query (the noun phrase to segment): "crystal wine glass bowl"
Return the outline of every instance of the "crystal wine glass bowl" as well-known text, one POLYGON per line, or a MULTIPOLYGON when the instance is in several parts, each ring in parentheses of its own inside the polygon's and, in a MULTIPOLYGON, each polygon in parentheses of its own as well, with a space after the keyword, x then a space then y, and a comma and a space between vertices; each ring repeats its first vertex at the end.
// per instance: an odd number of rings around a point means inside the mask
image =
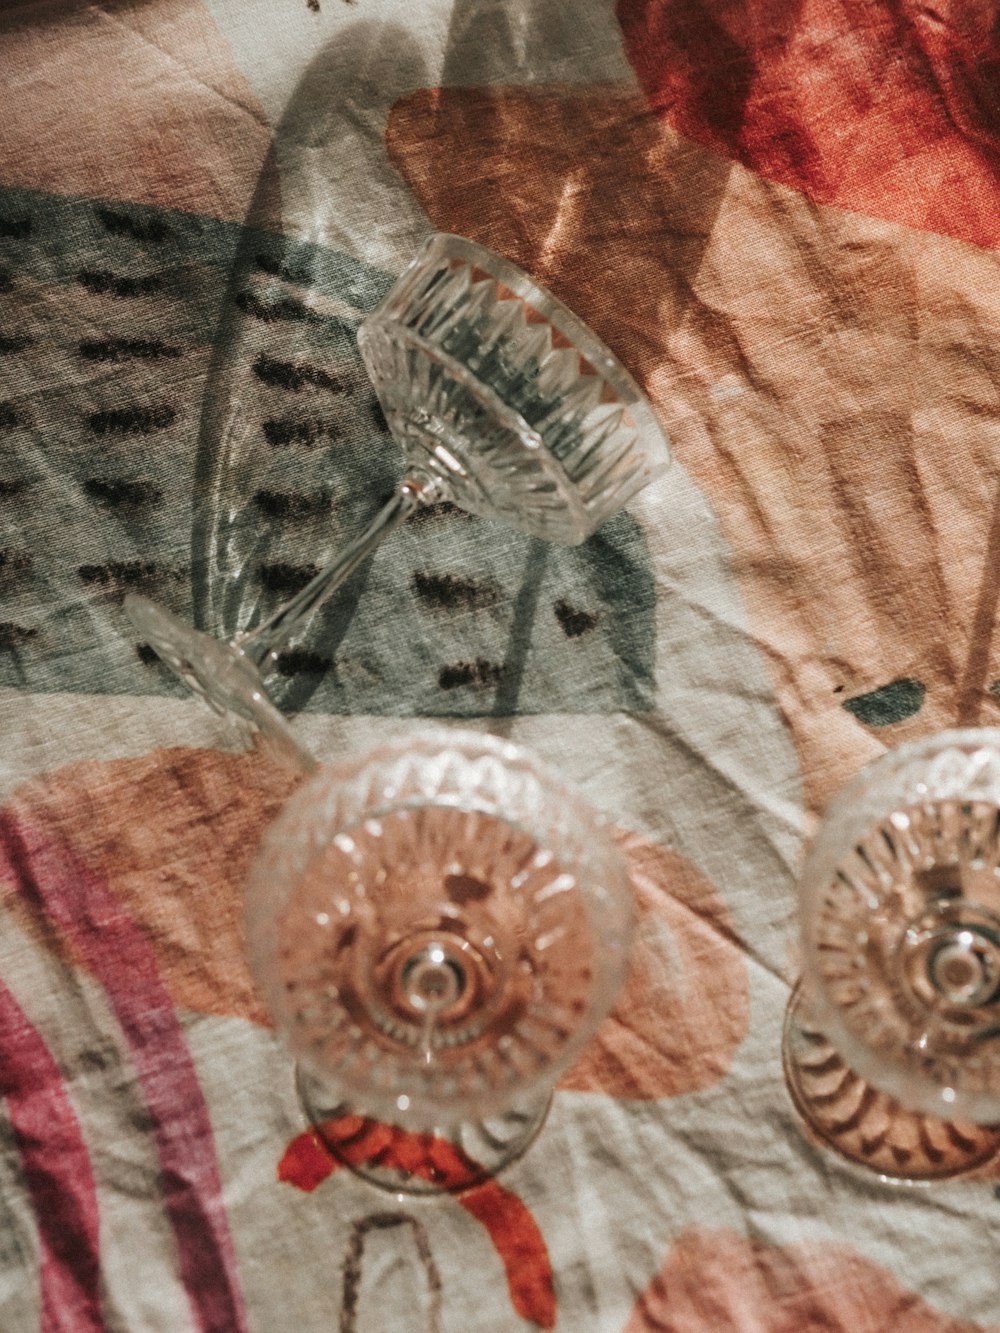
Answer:
MULTIPOLYGON (((280 728, 261 701, 267 701, 262 674, 283 649, 305 632, 314 614, 393 529, 420 506, 444 500, 537 537, 572 545, 583 541, 669 464, 667 441, 637 383, 598 338, 557 299, 511 263, 474 242, 444 233, 431 236, 377 309, 362 324, 358 335, 361 352, 390 428, 409 465, 394 494, 367 529, 300 591, 257 627, 222 645, 148 600, 133 594, 126 599, 126 611, 146 640, 191 689, 223 713, 242 718, 261 729, 280 728)), ((287 728, 278 741, 287 750, 287 728)))
POLYGON ((465 509, 539 537, 570 545, 581 543, 664 468, 668 460, 667 442, 640 387, 594 333, 556 298, 507 260, 462 237, 440 233, 431 237, 381 305, 358 330, 361 352, 392 432, 417 472, 431 477, 443 496, 465 509))
POLYGON ((872 764, 832 802, 806 860, 802 874, 800 902, 804 975, 785 1025, 785 1068, 796 1105, 819 1136, 843 1153, 890 1176, 929 1179, 970 1169, 995 1154, 1000 1142, 1000 966, 1000 730, 970 729, 945 732, 890 752, 872 764))
MULTIPOLYGON (((555 1079, 576 1057, 612 1004, 624 977, 631 931, 631 896, 623 864, 601 818, 539 763, 514 746, 472 733, 426 732, 334 768, 319 770, 299 789, 266 833, 249 879, 245 915, 250 962, 274 1022, 299 1063, 299 1086, 311 1120, 336 1153, 345 1124, 359 1128, 375 1118, 405 1134, 429 1135, 465 1168, 445 1183, 461 1188, 492 1173, 523 1151, 541 1124, 555 1079)), ((349 1163, 392 1189, 436 1188, 435 1174, 396 1170, 381 1152, 374 1163, 349 1163)))

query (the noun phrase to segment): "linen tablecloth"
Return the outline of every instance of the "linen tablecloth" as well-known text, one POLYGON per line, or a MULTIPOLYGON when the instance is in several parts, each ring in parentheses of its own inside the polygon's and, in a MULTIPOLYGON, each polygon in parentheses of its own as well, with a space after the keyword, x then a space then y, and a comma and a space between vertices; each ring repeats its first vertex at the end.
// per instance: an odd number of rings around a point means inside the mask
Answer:
POLYGON ((796 974, 795 877, 803 842, 830 795, 883 749, 947 725, 1000 720, 1000 480, 1000 102, 1000 5, 976 0, 151 0, 36 4, 0 9, 0 1330, 411 1333, 557 1328, 572 1333, 970 1332, 997 1328, 998 1167, 934 1187, 888 1187, 817 1147, 803 1132, 781 1076, 781 1021, 796 974), (121 602, 134 589, 229 637, 291 592, 382 503, 402 468, 355 349, 356 327, 432 229, 472 236, 518 262, 592 324, 642 383, 674 444, 675 467, 580 548, 554 548, 440 505, 395 534, 329 605, 320 631, 282 661, 275 689, 303 743, 331 761, 440 717, 517 740, 552 762, 615 820, 634 880, 640 927, 625 994, 580 1063, 560 1082, 544 1132, 523 1160, 479 1192, 427 1202, 381 1194, 336 1165, 305 1130, 288 1057, 274 1038, 242 955, 241 889, 259 835, 295 779, 247 751, 137 643, 121 602), (252 466, 220 446, 223 407, 254 443, 252 466))

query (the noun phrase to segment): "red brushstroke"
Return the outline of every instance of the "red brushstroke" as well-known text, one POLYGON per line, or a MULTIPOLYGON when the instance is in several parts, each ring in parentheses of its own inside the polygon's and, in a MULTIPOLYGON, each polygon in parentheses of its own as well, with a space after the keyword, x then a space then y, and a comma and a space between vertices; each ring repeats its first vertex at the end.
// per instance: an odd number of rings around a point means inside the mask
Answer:
POLYGON ((277 1174, 280 1181, 291 1184, 306 1193, 312 1193, 340 1164, 323 1145, 314 1131, 308 1131, 297 1136, 288 1146, 279 1165, 277 1174))
POLYGON ((127 916, 103 879, 79 859, 67 843, 8 811, 0 812, 0 879, 8 878, 43 923, 55 925, 105 990, 131 1052, 159 1159, 164 1205, 175 1236, 181 1276, 199 1333, 245 1333, 246 1317, 224 1205, 211 1123, 185 1037, 145 936, 127 916))
POLYGON ((629 58, 653 107, 682 134, 816 201, 965 240, 987 248, 1000 248, 1000 109, 995 92, 1000 71, 1000 4, 995 0, 940 0, 933 6, 911 0, 876 5, 867 0, 695 0, 618 0, 617 13, 629 58))
POLYGON ((22 1175, 33 1206, 41 1253, 40 1278, 40 1326, 48 1333, 89 1333, 106 1328, 101 1314, 98 1205, 88 1151, 58 1067, 46 1045, 5 986, 0 983, 0 1091, 21 1160, 22 1175))
POLYGON ((543 1237, 530 1211, 516 1195, 503 1189, 493 1180, 458 1196, 458 1202, 486 1228, 504 1264, 513 1308, 523 1317, 532 1320, 546 1330, 553 1328, 556 1320, 556 1303, 551 1265, 543 1237))
POLYGON ((555 1327, 557 1308, 551 1264, 543 1236, 527 1205, 493 1180, 465 1189, 465 1183, 479 1176, 479 1168, 448 1142, 429 1134, 414 1133, 358 1117, 344 1117, 323 1123, 322 1136, 335 1144, 338 1156, 334 1157, 315 1130, 298 1135, 288 1146, 278 1168, 278 1178, 310 1193, 340 1165, 377 1165, 406 1172, 448 1190, 464 1190, 454 1195, 455 1201, 485 1227, 503 1263, 512 1304, 519 1315, 546 1330, 555 1327))

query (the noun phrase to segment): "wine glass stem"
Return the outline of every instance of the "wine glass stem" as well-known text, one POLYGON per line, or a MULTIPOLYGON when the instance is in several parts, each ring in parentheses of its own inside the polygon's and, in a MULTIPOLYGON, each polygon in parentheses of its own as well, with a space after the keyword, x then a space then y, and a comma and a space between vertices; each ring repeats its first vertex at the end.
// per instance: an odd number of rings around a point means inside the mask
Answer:
POLYGON ((402 480, 394 494, 363 533, 351 542, 303 588, 256 628, 234 640, 234 645, 258 667, 263 667, 267 659, 275 657, 290 642, 300 635, 313 615, 376 549, 385 538, 420 506, 434 502, 438 497, 437 485, 433 478, 412 471, 402 480))

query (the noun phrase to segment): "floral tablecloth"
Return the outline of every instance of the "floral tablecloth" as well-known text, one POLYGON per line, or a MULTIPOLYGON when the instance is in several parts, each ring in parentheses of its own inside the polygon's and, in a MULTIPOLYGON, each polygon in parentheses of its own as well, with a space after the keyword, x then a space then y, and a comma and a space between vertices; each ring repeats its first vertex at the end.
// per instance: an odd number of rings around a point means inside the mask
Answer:
POLYGON ((996 1282, 1000 1165, 934 1187, 888 1187, 821 1150, 803 1133, 781 1075, 781 1024, 795 974, 795 875, 803 840, 831 793, 882 749, 946 725, 999 720, 1000 449, 1000 4, 987 0, 116 0, 99 4, 34 2, 0 8, 0 1329, 223 1333, 565 1330, 569 1333, 971 1333, 1000 1327, 996 1282), (480 1191, 430 1202, 383 1195, 336 1165, 305 1130, 291 1073, 244 963, 240 895, 256 841, 295 779, 247 751, 136 642, 121 601, 136 589, 229 636, 300 585, 383 502, 401 468, 356 352, 355 328, 433 228, 475 237, 524 266, 592 324, 642 382, 674 444, 676 466, 582 547, 556 549, 440 505, 395 534, 329 605, 319 634, 283 660, 276 690, 304 744, 330 759, 442 717, 529 744, 613 816, 640 910, 637 951, 623 998, 580 1063, 560 1082, 544 1132, 522 1161, 480 1191), (237 411, 257 446, 251 468, 220 452, 219 403, 237 411))

